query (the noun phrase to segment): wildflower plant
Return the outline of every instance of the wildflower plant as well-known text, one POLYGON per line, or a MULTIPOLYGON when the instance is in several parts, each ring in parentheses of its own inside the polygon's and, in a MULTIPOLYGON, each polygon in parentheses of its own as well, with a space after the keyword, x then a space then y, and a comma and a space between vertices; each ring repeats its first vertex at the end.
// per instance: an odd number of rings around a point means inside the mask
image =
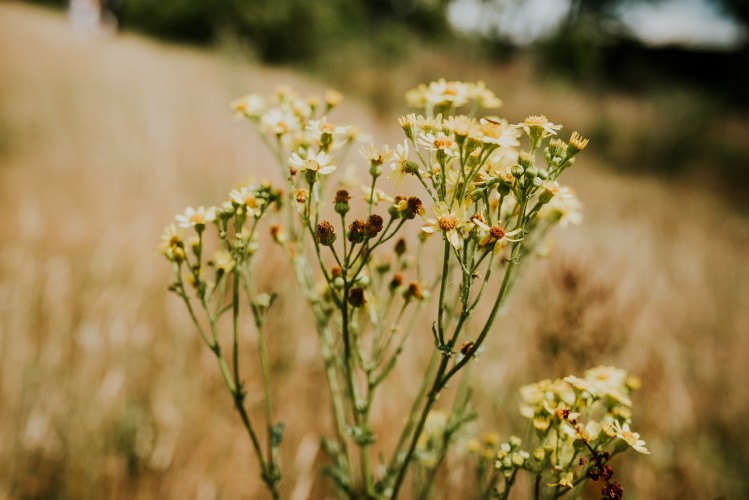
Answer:
MULTIPOLYGON (((222 376, 251 439, 266 487, 277 498, 280 478, 279 451, 283 427, 274 420, 264 323, 275 294, 256 294, 252 263, 258 244, 258 230, 267 231, 289 263, 314 320, 330 397, 333 434, 322 441, 330 460, 326 470, 342 496, 353 498, 397 498, 410 468, 414 468, 414 487, 425 496, 453 441, 467 422, 475 419, 466 367, 476 358, 489 334, 497 334, 494 323, 522 269, 554 226, 579 222, 581 206, 571 190, 557 181, 588 143, 574 132, 567 143, 557 136, 561 127, 542 116, 530 116, 517 125, 482 111, 501 106, 501 102, 484 84, 438 81, 409 90, 406 101, 422 110, 398 118, 405 140, 393 148, 369 143, 356 127, 332 123, 327 118, 343 98, 332 90, 321 97, 302 97, 286 87, 267 98, 252 93, 231 103, 237 116, 247 120, 276 158, 284 185, 279 189, 266 182, 245 184, 231 191, 228 201, 217 207, 188 209, 176 218, 186 237, 173 225, 166 229, 161 251, 171 263, 176 278, 170 289, 181 297, 205 344, 215 355, 222 376), (396 366, 418 319, 424 319, 429 301, 437 302, 429 324, 435 348, 393 449, 374 460, 372 448, 377 441, 369 414, 382 386, 396 366), (237 348, 240 309, 251 313, 257 333, 264 391, 266 444, 262 445, 244 404, 246 391, 240 375, 237 348), (333 177, 356 147, 364 181, 348 178, 336 182, 333 177), (219 340, 218 321, 226 313, 232 317, 231 358, 226 358, 219 340), (385 176, 399 183, 410 176, 421 192, 390 195, 383 190, 385 176), (457 375, 460 380, 450 408, 437 408, 437 401, 457 375), (212 259, 205 258, 207 233, 219 244, 212 259), (424 253, 437 252, 439 266, 424 266, 424 253)), ((605 411, 620 411, 605 423, 631 441, 625 391, 582 390, 570 378, 564 397, 570 411, 558 419, 559 400, 548 415, 532 405, 534 422, 543 416, 549 423, 543 436, 570 437, 571 447, 557 447, 542 458, 545 465, 580 456, 579 440, 589 447, 589 458, 601 471, 614 453, 598 451, 614 438, 605 432, 591 436, 587 424, 593 402, 617 401, 605 411)), ((537 476, 553 482, 559 491, 589 476, 565 469, 542 470, 539 458, 537 476)), ((501 476, 511 485, 497 450, 495 459, 500 465, 480 489, 506 497, 496 487, 501 476)), ((510 458, 510 478, 533 457, 524 452, 522 461, 510 458)), ((510 453, 520 446, 510 443, 510 453)))

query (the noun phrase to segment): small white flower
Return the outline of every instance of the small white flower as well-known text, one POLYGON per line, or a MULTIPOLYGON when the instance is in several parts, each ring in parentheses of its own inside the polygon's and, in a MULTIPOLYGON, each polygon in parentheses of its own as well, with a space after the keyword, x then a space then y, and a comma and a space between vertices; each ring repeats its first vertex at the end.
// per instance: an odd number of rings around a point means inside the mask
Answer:
POLYGON ((194 227, 199 225, 203 226, 207 223, 216 220, 216 211, 215 207, 210 207, 206 210, 202 205, 196 209, 190 207, 186 208, 184 214, 179 214, 175 217, 181 227, 185 228, 194 227))
POLYGON ((315 172, 321 175, 326 175, 331 173, 336 170, 336 166, 330 164, 332 157, 326 153, 321 151, 316 154, 307 152, 307 158, 302 158, 298 153, 294 152, 289 160, 289 164, 295 167, 302 172, 307 171, 315 172))

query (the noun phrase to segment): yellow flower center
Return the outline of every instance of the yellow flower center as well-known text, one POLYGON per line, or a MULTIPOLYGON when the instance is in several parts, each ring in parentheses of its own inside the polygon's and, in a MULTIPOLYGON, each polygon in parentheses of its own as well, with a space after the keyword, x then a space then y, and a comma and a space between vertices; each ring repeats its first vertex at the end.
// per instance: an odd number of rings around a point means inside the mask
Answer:
POLYGON ((456 219, 453 217, 448 215, 438 219, 438 224, 440 228, 444 231, 448 231, 454 229, 457 223, 456 219))
POLYGON ((621 438, 630 446, 634 446, 636 445, 638 441, 638 437, 639 436, 634 433, 625 431, 621 433, 621 438))
POLYGON ((202 214, 198 213, 194 213, 194 214, 190 216, 190 221, 194 224, 203 224, 204 222, 204 218, 202 214))
POLYGON ((489 231, 491 236, 498 240, 502 239, 506 234, 505 230, 502 227, 498 226, 492 226, 489 231))
POLYGON ((530 126, 541 126, 547 124, 548 120, 546 116, 542 115, 540 116, 529 116, 525 119, 524 124, 530 126))
POLYGON ((434 140, 434 144, 435 148, 440 149, 449 149, 452 145, 452 141, 447 137, 439 137, 434 140))

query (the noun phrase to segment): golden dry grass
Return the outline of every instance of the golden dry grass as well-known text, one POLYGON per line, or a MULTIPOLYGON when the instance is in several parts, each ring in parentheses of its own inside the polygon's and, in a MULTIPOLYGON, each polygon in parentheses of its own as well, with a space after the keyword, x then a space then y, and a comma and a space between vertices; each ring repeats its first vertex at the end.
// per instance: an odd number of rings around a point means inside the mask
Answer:
MULTIPOLYGON (((97 39, 76 38, 60 15, 10 2, 0 6, 0 386, 0 498, 263 498, 254 461, 213 364, 175 298, 167 293, 168 267, 154 252, 163 225, 187 205, 218 203, 232 184, 250 175, 274 177, 271 159, 245 126, 233 121, 227 102, 248 90, 266 92, 283 83, 308 91, 321 91, 322 85, 289 72, 242 64, 228 55, 163 45, 132 36, 97 39)), ((720 201, 686 186, 645 178, 623 177, 596 167, 594 158, 581 157, 570 181, 588 207, 584 225, 556 233, 554 255, 534 265, 473 371, 482 431, 499 430, 505 437, 517 423, 516 387, 540 378, 581 372, 591 364, 616 364, 643 378, 643 387, 635 397, 635 427, 648 442, 652 456, 625 456, 616 469, 631 498, 741 498, 749 495, 745 471, 749 464, 749 386, 749 284, 749 228, 746 217, 727 210, 720 201)), ((328 429, 316 342, 302 306, 286 300, 273 321, 274 384, 278 394, 276 414, 288 424, 284 452, 284 495, 325 495, 316 471, 317 435, 328 429)), ((493 71, 487 83, 501 92, 512 120, 541 110, 581 130, 592 115, 584 96, 566 91, 546 92, 528 83, 526 75, 493 71)), ((398 427, 431 343, 427 325, 414 340, 393 384, 387 387, 373 413, 380 436, 398 427)), ((364 105, 348 102, 338 115, 341 121, 355 120, 385 143, 400 140, 394 121, 381 125, 364 105)), ((268 288, 293 289, 287 274, 270 265, 262 271, 268 288)), ((613 98, 602 104, 622 111, 630 128, 639 117, 637 107, 613 98)), ((254 337, 248 333, 243 340, 249 374, 254 369, 254 337)), ((457 493, 449 469, 440 478, 444 499, 457 493)), ((248 374, 250 394, 257 394, 258 379, 248 374)))

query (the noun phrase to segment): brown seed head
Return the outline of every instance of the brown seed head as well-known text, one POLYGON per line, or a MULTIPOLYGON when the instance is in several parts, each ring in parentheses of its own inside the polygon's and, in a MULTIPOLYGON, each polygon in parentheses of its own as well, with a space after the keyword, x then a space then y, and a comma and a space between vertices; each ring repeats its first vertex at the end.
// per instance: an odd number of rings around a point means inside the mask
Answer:
POLYGON ((497 225, 490 227, 490 235, 497 240, 501 239, 506 235, 506 231, 500 226, 497 225))
POLYGON ((348 302, 354 307, 362 307, 366 302, 364 295, 364 289, 357 287, 349 289, 348 302))
POLYGON ((368 218, 367 224, 367 228, 368 234, 370 238, 376 236, 383 228, 383 220, 381 216, 374 214, 368 218))
POLYGON ((332 245, 336 238, 334 227, 330 223, 326 221, 321 221, 318 225, 316 231, 316 235, 318 243, 324 246, 328 246, 332 245))

